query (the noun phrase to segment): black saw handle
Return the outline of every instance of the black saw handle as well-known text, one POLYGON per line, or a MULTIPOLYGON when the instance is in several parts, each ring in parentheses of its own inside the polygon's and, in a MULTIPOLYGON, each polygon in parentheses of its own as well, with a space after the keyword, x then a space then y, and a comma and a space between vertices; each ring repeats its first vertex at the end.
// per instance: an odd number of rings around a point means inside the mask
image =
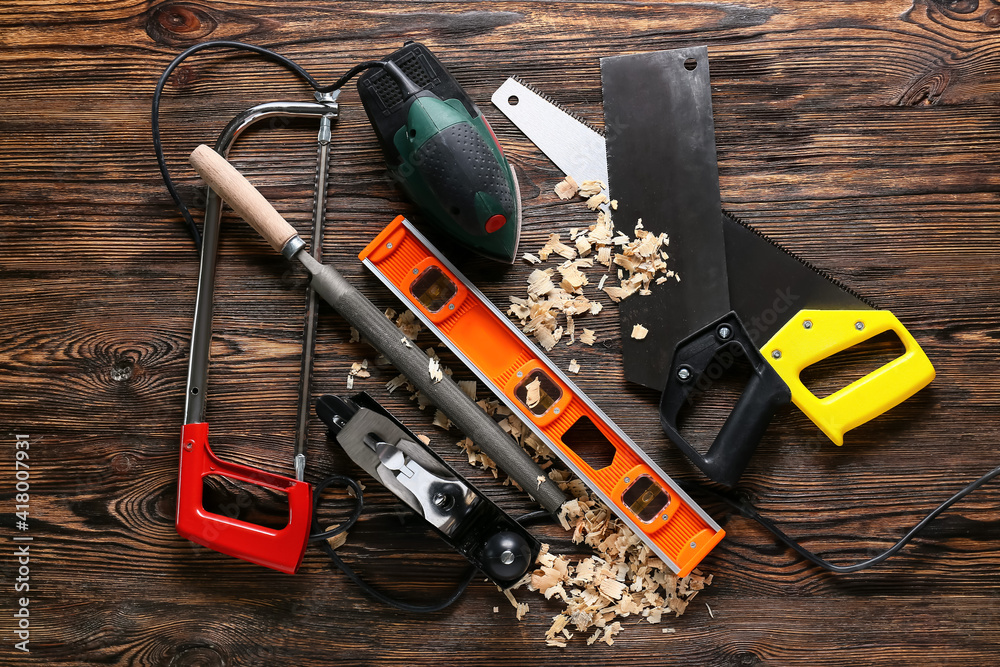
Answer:
POLYGON ((660 421, 665 433, 706 476, 713 481, 731 488, 738 482, 777 409, 791 402, 791 390, 757 349, 736 313, 731 312, 678 343, 660 403, 660 421), (749 360, 753 372, 740 397, 705 455, 696 450, 679 432, 677 418, 684 404, 690 400, 695 390, 710 391, 712 383, 721 378, 740 356, 749 360))

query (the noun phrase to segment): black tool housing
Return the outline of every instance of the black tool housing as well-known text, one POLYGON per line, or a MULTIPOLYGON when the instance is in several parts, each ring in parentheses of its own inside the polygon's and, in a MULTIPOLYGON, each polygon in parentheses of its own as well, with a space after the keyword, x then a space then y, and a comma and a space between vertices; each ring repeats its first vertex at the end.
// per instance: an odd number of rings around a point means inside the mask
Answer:
MULTIPOLYGON (((400 163, 400 155, 393 143, 393 137, 400 128, 406 125, 409 105, 400 86, 392 76, 380 68, 373 68, 359 78, 357 85, 360 98, 390 167, 400 163)), ((481 112, 464 90, 426 46, 417 42, 407 42, 404 46, 383 60, 396 63, 407 77, 423 91, 428 91, 443 100, 455 99, 461 102, 471 118, 478 118, 481 112)))
POLYGON ((771 365, 763 358, 737 314, 730 312, 678 344, 673 355, 673 360, 661 398, 660 409, 661 425, 667 435, 711 480, 730 487, 738 482, 777 409, 791 402, 791 391, 771 365), (704 456, 681 435, 678 425, 678 415, 695 390, 707 390, 707 385, 721 378, 738 357, 750 362, 752 373, 740 397, 707 452, 704 456))
MULTIPOLYGON (((479 500, 449 536, 431 525, 441 537, 501 588, 507 588, 517 583, 534 565, 541 545, 528 531, 496 505, 429 448, 425 447, 427 453, 474 492, 479 500)), ((361 392, 349 398, 334 396, 323 396, 317 402, 316 410, 334 438, 360 407, 382 415, 394 423, 414 444, 422 441, 366 392, 361 392)))

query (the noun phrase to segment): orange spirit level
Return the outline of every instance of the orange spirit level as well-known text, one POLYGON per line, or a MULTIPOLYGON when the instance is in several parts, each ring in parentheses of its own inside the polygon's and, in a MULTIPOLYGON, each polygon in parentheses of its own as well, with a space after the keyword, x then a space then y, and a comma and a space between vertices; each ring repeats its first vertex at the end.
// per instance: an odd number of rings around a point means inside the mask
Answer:
POLYGON ((678 575, 686 576, 723 537, 725 532, 699 507, 680 488, 494 306, 404 218, 400 215, 363 250, 359 257, 478 376, 520 419, 678 575))

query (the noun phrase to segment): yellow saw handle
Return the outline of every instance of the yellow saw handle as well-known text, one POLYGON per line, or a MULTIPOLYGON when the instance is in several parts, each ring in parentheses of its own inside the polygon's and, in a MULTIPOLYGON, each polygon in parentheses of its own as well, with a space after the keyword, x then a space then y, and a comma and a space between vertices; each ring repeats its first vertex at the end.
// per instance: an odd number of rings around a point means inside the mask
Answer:
POLYGON ((933 380, 936 372, 926 355, 913 337, 889 310, 801 310, 791 319, 761 348, 761 352, 791 390, 792 402, 800 409, 838 446, 842 445, 845 432, 869 421, 909 398, 933 380), (801 381, 800 374, 806 368, 828 357, 890 330, 898 336, 905 349, 902 355, 823 399, 817 398, 801 381))

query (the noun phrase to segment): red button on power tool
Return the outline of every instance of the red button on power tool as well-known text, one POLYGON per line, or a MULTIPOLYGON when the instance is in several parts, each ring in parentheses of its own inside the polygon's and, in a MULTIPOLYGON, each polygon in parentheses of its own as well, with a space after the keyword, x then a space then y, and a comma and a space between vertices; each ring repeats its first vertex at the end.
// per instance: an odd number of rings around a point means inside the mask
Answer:
POLYGON ((485 225, 485 228, 488 233, 493 233, 503 227, 506 222, 506 218, 500 214, 496 214, 488 219, 485 225))

